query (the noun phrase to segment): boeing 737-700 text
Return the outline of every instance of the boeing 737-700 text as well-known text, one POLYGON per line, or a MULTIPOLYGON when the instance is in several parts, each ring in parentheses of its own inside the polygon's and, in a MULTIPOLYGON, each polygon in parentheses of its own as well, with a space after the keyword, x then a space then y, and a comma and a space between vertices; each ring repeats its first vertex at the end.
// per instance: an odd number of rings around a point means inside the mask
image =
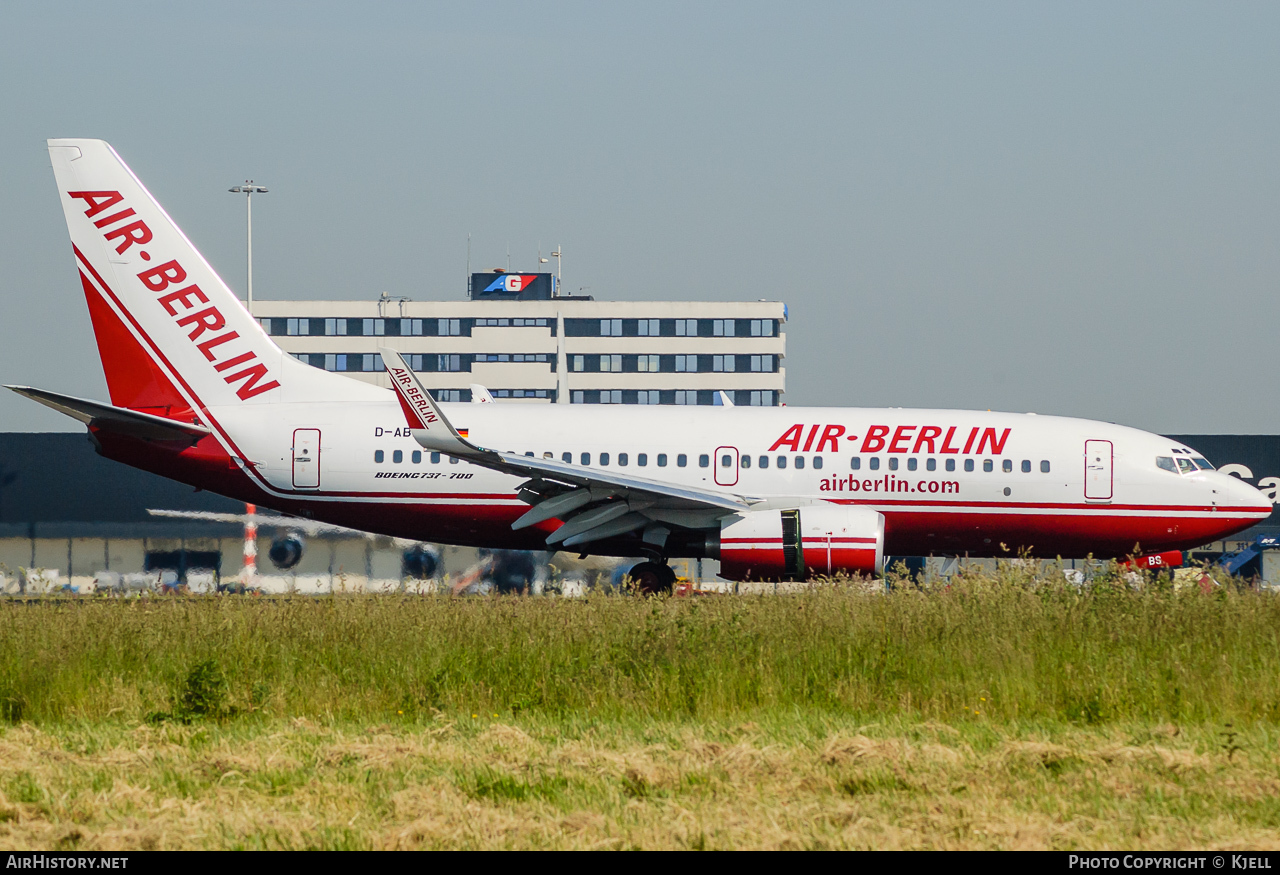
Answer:
POLYGON ((1163 437, 1118 425, 1049 416, 952 410, 546 405, 437 402, 399 354, 381 349, 391 390, 304 365, 280 350, 110 146, 99 139, 49 140, 49 151, 112 402, 108 404, 21 386, 12 389, 85 422, 102 455, 176 480, 296 516, 411 539, 509 549, 557 550, 648 558, 632 572, 647 589, 666 589, 674 579, 665 561, 673 557, 716 557, 727 579, 797 579, 836 572, 879 574, 885 554, 995 556, 1022 549, 1044 556, 1119 556, 1185 549, 1240 531, 1272 513, 1267 497, 1242 481, 1218 472, 1194 450, 1163 437))

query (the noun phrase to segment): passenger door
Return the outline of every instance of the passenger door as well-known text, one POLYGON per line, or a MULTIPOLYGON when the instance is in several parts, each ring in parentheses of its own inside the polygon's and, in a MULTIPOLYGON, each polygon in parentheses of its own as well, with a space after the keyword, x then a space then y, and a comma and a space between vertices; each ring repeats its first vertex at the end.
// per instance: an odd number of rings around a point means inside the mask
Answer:
POLYGON ((1091 501, 1111 501, 1113 492, 1113 443, 1105 440, 1086 440, 1085 445, 1085 499, 1091 501))
POLYGON ((320 480, 320 442, 321 432, 317 429, 295 429, 293 436, 292 459, 292 474, 294 488, 311 489, 318 488, 320 480))

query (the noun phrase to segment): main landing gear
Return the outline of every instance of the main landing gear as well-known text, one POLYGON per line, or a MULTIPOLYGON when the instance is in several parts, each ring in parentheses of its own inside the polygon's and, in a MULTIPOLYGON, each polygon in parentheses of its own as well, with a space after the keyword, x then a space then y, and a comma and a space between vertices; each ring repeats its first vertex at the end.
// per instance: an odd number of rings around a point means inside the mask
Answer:
POLYGON ((671 595, 676 578, 676 574, 668 565, 650 561, 646 561, 633 566, 628 574, 639 593, 645 595, 671 595))

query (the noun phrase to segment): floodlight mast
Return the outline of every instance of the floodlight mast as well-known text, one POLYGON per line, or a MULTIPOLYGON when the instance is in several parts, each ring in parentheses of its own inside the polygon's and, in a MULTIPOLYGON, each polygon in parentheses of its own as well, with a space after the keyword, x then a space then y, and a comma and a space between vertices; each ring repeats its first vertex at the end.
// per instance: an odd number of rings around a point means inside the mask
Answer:
POLYGON ((253 302, 252 269, 252 232, 251 201, 253 192, 265 193, 269 190, 264 186, 255 184, 253 180, 246 180, 244 184, 233 187, 227 190, 232 193, 246 193, 247 225, 247 307, 251 315, 253 302))

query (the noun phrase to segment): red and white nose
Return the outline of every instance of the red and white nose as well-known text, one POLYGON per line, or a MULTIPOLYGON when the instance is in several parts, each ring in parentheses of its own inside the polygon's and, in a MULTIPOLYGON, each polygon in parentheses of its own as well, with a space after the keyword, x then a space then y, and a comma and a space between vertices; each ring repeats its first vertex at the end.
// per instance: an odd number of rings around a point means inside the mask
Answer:
POLYGON ((1256 517, 1260 519, 1271 515, 1274 509, 1274 505, 1269 497, 1249 483, 1234 476, 1215 472, 1214 476, 1207 478, 1215 491, 1213 499, 1220 509, 1256 517))

